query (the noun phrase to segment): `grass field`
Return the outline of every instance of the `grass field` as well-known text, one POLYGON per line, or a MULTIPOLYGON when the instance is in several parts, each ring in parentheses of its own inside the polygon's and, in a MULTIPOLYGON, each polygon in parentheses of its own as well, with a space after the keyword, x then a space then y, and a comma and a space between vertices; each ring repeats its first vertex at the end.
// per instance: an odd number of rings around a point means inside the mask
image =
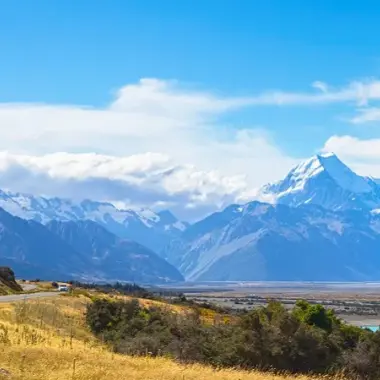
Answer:
POLYGON ((80 380, 99 380, 103 379, 112 380, 160 380, 278 380, 293 379, 306 380, 312 378, 305 376, 299 377, 256 372, 247 372, 235 370, 215 370, 209 367, 194 365, 183 366, 165 358, 135 357, 113 354, 107 347, 96 341, 86 327, 84 321, 84 313, 87 302, 91 301, 85 296, 74 297, 70 296, 62 296, 57 298, 22 302, 11 304, 0 304, 0 379, 20 379, 42 380, 46 379, 67 380, 73 379, 80 380))
POLYGON ((11 294, 14 292, 11 289, 0 282, 0 296, 2 295, 6 295, 11 294))

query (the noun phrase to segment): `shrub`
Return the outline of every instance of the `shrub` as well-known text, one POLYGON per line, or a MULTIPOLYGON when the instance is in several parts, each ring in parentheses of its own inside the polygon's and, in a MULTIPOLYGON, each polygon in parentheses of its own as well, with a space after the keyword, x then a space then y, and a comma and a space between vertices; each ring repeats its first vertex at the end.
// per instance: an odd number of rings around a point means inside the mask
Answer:
POLYGON ((351 378, 372 380, 380 378, 380 333, 376 334, 343 323, 334 314, 317 304, 311 305, 303 301, 298 302, 293 311, 289 313, 280 303, 271 302, 266 306, 248 312, 238 317, 233 315, 234 323, 226 324, 222 323, 206 324, 202 322, 200 311, 196 306, 185 313, 177 313, 157 307, 147 308, 142 307, 137 300, 127 301, 110 301, 102 299, 88 305, 86 315, 87 323, 94 334, 113 347, 114 351, 135 355, 166 355, 182 362, 195 362, 209 364, 219 367, 240 367, 248 369, 254 368, 284 371, 294 373, 323 373, 340 372, 344 369, 351 378))

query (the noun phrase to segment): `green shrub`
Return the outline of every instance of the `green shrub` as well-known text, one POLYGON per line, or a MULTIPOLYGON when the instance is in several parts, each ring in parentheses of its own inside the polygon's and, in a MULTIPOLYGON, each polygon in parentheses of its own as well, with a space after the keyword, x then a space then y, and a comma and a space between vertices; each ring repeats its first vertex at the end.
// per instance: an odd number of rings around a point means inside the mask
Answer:
POLYGON ((221 323, 207 324, 203 323, 197 306, 182 315, 158 307, 146 308, 142 307, 137 300, 127 301, 113 301, 97 299, 87 307, 86 320, 92 332, 118 352, 134 355, 168 356, 182 362, 194 362, 210 364, 216 367, 239 367, 249 369, 253 368, 283 371, 294 373, 320 373, 327 374, 344 371, 354 379, 373 380, 380 378, 380 333, 376 334, 343 323, 330 311, 317 304, 311 305, 304 301, 299 301, 293 311, 289 313, 280 303, 270 302, 267 306, 250 311, 239 317, 234 316, 235 323, 225 324, 221 323))

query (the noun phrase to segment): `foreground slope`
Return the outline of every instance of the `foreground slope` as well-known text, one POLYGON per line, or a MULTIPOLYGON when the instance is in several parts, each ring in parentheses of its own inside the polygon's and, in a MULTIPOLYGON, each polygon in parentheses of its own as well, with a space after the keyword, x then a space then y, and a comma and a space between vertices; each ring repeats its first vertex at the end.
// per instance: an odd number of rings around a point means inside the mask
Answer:
MULTIPOLYGON (((107 379, 112 380, 128 379, 139 380, 285 380, 295 379, 295 376, 278 376, 257 371, 248 372, 236 370, 217 370, 203 365, 181 365, 165 358, 133 357, 115 354, 95 341, 85 326, 84 319, 85 306, 89 299, 83 298, 63 297, 58 299, 23 303, 12 305, 0 305, 0 332, 5 332, 4 337, 0 343, 5 349, 1 351, 0 360, 0 379, 31 380, 51 379, 60 380, 72 379, 89 380, 107 379)), ((306 376, 298 376, 297 380, 308 380, 313 378, 306 376)), ((318 380, 318 376, 312 379, 318 380)))
POLYGON ((179 268, 188 280, 209 281, 245 280, 306 281, 359 281, 380 279, 380 257, 379 253, 380 241, 380 218, 376 215, 354 210, 339 212, 328 211, 320 207, 311 205, 294 208, 283 205, 273 205, 256 202, 252 202, 243 206, 233 205, 218 213, 213 214, 202 221, 191 226, 180 238, 173 241, 161 254, 179 268))

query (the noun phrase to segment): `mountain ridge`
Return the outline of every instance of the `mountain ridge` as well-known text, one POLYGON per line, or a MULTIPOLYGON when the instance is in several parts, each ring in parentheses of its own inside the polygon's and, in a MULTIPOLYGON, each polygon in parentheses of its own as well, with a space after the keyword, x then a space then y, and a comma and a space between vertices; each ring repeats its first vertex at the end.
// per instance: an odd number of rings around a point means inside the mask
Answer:
MULTIPOLYGON (((2 227, 1 220, 12 219, 11 215, 0 212, 0 252, 9 250, 18 258, 28 257, 30 246, 36 247, 35 241, 23 238, 23 231, 32 228, 36 236, 47 234, 41 228, 48 230, 57 240, 69 245, 70 257, 80 260, 76 268, 92 268, 92 276, 99 276, 102 269, 107 269, 108 275, 116 280, 123 276, 122 267, 130 278, 136 278, 138 271, 147 279, 155 278, 166 282, 165 276, 155 272, 155 265, 170 274, 171 280, 181 281, 182 277, 154 256, 153 250, 180 271, 188 281, 260 280, 309 281, 337 281, 380 280, 380 257, 377 253, 380 246, 380 187, 375 179, 357 175, 334 154, 326 153, 314 156, 291 169, 284 179, 265 186, 261 190, 261 198, 270 198, 271 202, 264 202, 259 198, 245 204, 232 204, 191 225, 181 222, 168 210, 155 213, 148 209, 135 210, 119 210, 110 203, 87 200, 78 203, 58 198, 26 197, 20 193, 0 192, 0 204, 5 203, 10 208, 17 204, 17 212, 25 211, 30 219, 16 229, 2 227), (37 216, 44 217, 44 226, 35 220, 37 216), (151 257, 145 266, 143 258, 151 257), (19 249, 12 251, 12 243, 19 249)), ((8 265, 9 258, 3 254, 2 260, 8 265)), ((41 264, 38 260, 30 265, 41 264)), ((73 267, 71 263, 66 263, 67 267, 73 267)))
MULTIPOLYGON (((201 225, 202 233, 192 232, 199 227, 194 223, 183 237, 175 240, 163 250, 162 255, 182 272, 188 281, 251 281, 255 280, 312 281, 372 280, 380 279, 380 257, 377 253, 380 245, 380 218, 369 213, 365 214, 355 210, 337 212, 327 211, 320 206, 310 205, 295 208, 280 204, 276 205, 266 204, 255 201, 242 206, 234 215, 228 209, 229 215, 218 227, 206 229, 201 225), (365 251, 364 260, 359 255, 360 251, 365 251)), ((224 215, 222 211, 216 217, 224 215)))
POLYGON ((107 274, 108 280, 113 281, 126 280, 138 283, 180 281, 184 279, 177 270, 164 260, 147 248, 136 242, 120 238, 107 230, 107 229, 97 223, 92 221, 85 220, 83 221, 51 221, 45 226, 51 231, 83 255, 92 256, 88 258, 92 263, 94 271, 107 274))
POLYGON ((380 187, 376 179, 369 177, 360 176, 354 172, 346 165, 333 153, 323 153, 325 154, 316 155, 292 168, 285 178, 274 183, 263 186, 258 192, 255 199, 270 203, 280 203, 295 207, 308 203, 317 204, 327 209, 334 210, 355 208, 368 210, 380 208, 380 187))
POLYGON ((374 179, 357 175, 331 152, 314 156, 291 169, 284 179, 263 187, 255 200, 242 205, 234 204, 212 214, 191 226, 162 250, 161 255, 178 268, 187 280, 194 281, 256 280, 313 281, 380 280, 380 256, 377 251, 380 246, 380 191, 378 185, 374 179), (262 199, 270 199, 271 202, 263 202, 262 199))
POLYGON ((111 233, 104 227, 92 221, 72 221, 64 222, 54 221, 47 225, 43 225, 33 220, 25 220, 12 215, 0 208, 0 263, 13 268, 18 276, 26 278, 41 278, 53 280, 61 279, 65 280, 76 279, 87 281, 124 281, 144 283, 172 282, 182 280, 180 273, 173 267, 150 250, 138 243, 124 240, 111 233))
POLYGON ((69 199, 54 197, 50 198, 23 193, 0 190, 0 207, 13 215, 28 220, 34 220, 45 225, 52 220, 69 221, 92 220, 106 227, 108 230, 122 238, 133 240, 155 251, 160 249, 169 242, 170 239, 182 233, 187 228, 188 223, 179 221, 169 210, 164 210, 158 213, 156 213, 146 207, 138 210, 128 209, 121 209, 109 202, 102 202, 86 199, 79 202, 75 202, 69 199))

